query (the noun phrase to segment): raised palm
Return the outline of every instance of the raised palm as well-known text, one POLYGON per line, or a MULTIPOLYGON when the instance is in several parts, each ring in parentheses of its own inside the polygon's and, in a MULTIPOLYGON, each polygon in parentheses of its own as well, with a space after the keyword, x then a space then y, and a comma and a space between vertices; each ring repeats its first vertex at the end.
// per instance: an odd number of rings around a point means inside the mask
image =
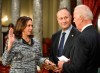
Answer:
POLYGON ((8 35, 8 49, 10 50, 11 49, 13 44, 15 40, 15 36, 13 32, 15 31, 11 28, 10 29, 8 35))

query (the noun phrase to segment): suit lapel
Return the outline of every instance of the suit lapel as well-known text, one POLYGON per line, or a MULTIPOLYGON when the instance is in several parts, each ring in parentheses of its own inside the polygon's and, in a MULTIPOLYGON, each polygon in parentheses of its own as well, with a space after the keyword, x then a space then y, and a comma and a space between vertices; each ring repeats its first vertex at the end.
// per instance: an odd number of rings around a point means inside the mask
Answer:
POLYGON ((75 35, 73 26, 72 28, 69 35, 67 39, 64 47, 63 54, 65 53, 67 49, 71 49, 69 47, 70 44, 73 44, 71 42, 73 39, 75 35))
POLYGON ((56 37, 55 46, 54 53, 55 51, 56 56, 58 56, 58 47, 60 36, 61 32, 60 30, 56 36, 58 37, 56 37))

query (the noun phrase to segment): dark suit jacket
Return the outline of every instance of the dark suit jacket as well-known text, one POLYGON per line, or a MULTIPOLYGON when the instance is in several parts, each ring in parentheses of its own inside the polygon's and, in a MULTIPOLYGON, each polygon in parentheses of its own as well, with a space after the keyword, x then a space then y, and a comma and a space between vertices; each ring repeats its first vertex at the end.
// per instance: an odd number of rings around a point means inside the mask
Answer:
MULTIPOLYGON (((61 32, 61 30, 56 33, 52 35, 52 45, 50 49, 50 58, 49 59, 56 64, 58 63, 58 57, 57 59, 58 53, 58 46, 61 32)), ((70 58, 70 53, 73 43, 74 39, 79 33, 79 31, 73 26, 66 41, 65 44, 64 49, 62 54, 68 58, 70 58)))
POLYGON ((99 47, 99 43, 97 42, 99 42, 99 38, 98 33, 93 26, 87 26, 89 27, 85 28, 77 38, 74 43, 74 47, 72 49, 70 56, 70 61, 71 59, 70 64, 66 63, 63 64, 63 73, 97 73, 97 72, 98 66, 97 68, 98 59, 99 57, 100 58, 99 56, 98 58, 98 53, 98 49, 100 49, 99 47))

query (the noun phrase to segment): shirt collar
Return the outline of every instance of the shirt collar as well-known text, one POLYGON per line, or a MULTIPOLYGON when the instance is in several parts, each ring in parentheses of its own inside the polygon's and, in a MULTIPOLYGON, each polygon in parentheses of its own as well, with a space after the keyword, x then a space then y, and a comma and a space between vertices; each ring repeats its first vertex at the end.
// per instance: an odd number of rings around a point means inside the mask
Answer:
POLYGON ((22 37, 22 43, 32 46, 34 43, 33 39, 31 37, 31 44, 28 44, 22 37))
POLYGON ((62 34, 64 31, 65 33, 69 33, 72 28, 72 25, 65 31, 62 30, 62 34))
POLYGON ((88 24, 87 25, 83 27, 81 32, 87 27, 92 25, 92 23, 88 24))

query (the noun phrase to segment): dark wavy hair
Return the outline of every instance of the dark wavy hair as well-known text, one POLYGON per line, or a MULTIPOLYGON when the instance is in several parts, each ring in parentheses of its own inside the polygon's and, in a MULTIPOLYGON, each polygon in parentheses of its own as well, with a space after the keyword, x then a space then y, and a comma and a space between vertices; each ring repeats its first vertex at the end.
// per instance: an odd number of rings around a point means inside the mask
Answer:
MULTIPOLYGON (((18 39, 22 38, 22 31, 26 28, 27 24, 27 23, 30 19, 32 22, 32 19, 31 18, 26 16, 21 16, 23 17, 19 17, 17 20, 15 27, 14 33, 16 38, 18 39)), ((33 32, 31 36, 30 34, 30 37, 33 37, 33 32)))
POLYGON ((14 24, 13 23, 9 23, 8 28, 8 29, 13 28, 14 28, 14 24))

